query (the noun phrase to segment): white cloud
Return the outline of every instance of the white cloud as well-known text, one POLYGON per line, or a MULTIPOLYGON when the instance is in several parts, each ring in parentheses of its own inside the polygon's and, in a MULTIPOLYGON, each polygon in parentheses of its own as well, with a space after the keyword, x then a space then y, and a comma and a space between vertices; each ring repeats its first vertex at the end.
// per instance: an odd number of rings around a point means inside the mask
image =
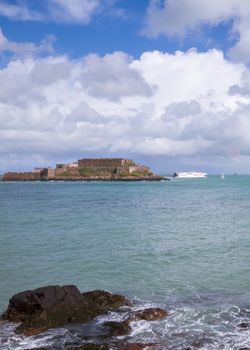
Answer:
POLYGON ((88 91, 92 95, 101 98, 105 98, 115 100, 125 96, 133 96, 140 95, 149 96, 152 94, 152 90, 148 84, 145 81, 141 74, 134 69, 130 64, 133 59, 123 52, 116 52, 112 54, 108 54, 103 57, 100 57, 94 53, 84 57, 82 77, 82 84, 88 91))
POLYGON ((53 44, 56 38, 52 35, 50 35, 43 40, 40 44, 36 45, 34 43, 28 42, 25 43, 21 42, 9 41, 4 35, 0 26, 0 52, 9 52, 16 55, 21 56, 28 56, 36 54, 47 53, 49 53, 53 52, 53 44))
POLYGON ((242 74, 241 80, 239 85, 232 85, 229 89, 229 93, 232 94, 245 95, 250 96, 250 70, 248 69, 246 69, 242 74))
POLYGON ((233 160, 238 159, 237 166, 245 169, 247 157, 250 157, 250 117, 249 74, 246 66, 228 61, 220 51, 211 50, 203 54, 192 50, 185 53, 179 52, 172 54, 157 51, 144 53, 140 58, 136 60, 120 52, 102 56, 89 55, 78 60, 72 60, 64 56, 39 58, 35 57, 22 58, 11 61, 6 67, 0 69, 0 80, 6 82, 0 86, 0 154, 2 171, 19 164, 21 158, 27 168, 27 160, 30 156, 30 166, 51 164, 53 160, 73 159, 88 152, 101 152, 108 155, 119 154, 157 155, 175 159, 176 163, 181 159, 202 159, 203 165, 211 162, 235 164, 233 160), (237 93, 233 90, 232 86, 237 87, 237 93))
POLYGON ((86 24, 90 22, 92 16, 101 4, 101 0, 69 0, 71 1, 65 0, 48 0, 49 9, 49 13, 51 18, 56 21, 61 22, 75 22, 79 23, 86 24))
POLYGON ((22 4, 9 4, 9 3, 5 1, 1 1, 0 6, 0 16, 4 16, 13 19, 28 21, 37 21, 44 20, 44 16, 41 14, 28 8, 29 7, 22 4))
POLYGON ((108 0, 51 0, 41 1, 35 11, 32 8, 32 2, 28 0, 22 0, 12 4, 5 1, 1 1, 0 6, 0 15, 14 20, 31 21, 39 21, 48 22, 50 21, 60 23, 74 23, 85 25, 91 22, 93 16, 102 12, 109 15, 119 17, 124 16, 124 10, 114 6, 114 1, 108 0))
POLYGON ((186 102, 172 103, 168 106, 167 106, 165 110, 166 118, 168 118, 168 116, 179 117, 181 117, 191 115, 191 116, 194 115, 198 114, 201 112, 201 108, 200 103, 194 100, 189 101, 191 102, 186 102))
POLYGON ((147 12, 145 27, 143 33, 150 37, 157 37, 162 34, 164 35, 181 37, 185 36, 188 32, 199 29, 203 25, 216 26, 227 21, 233 21, 232 31, 239 36, 239 40, 233 48, 229 50, 229 55, 233 60, 247 62, 249 61, 250 53, 250 24, 249 20, 250 14, 250 8, 248 0, 167 0, 162 1, 158 0, 151 0, 147 12))
POLYGON ((230 49, 229 48, 228 54, 230 58, 234 61, 239 61, 246 62, 246 63, 250 62, 250 20, 249 22, 250 14, 250 5, 248 2, 248 12, 239 19, 241 20, 235 21, 235 22, 233 30, 239 37, 239 39, 235 46, 230 49))

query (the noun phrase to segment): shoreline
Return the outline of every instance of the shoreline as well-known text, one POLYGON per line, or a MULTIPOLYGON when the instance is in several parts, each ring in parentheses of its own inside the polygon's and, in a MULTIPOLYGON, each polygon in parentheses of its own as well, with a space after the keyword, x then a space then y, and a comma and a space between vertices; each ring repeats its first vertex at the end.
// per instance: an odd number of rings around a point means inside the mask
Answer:
POLYGON ((184 306, 183 301, 178 304, 168 301, 164 303, 143 301, 118 294, 101 290, 82 292, 74 285, 52 285, 24 291, 15 294, 10 300, 7 308, 0 318, 0 333, 2 332, 0 339, 0 350, 2 345, 13 344, 8 350, 22 350, 25 341, 25 350, 136 350, 146 349, 159 350, 193 350, 198 348, 207 349, 213 344, 213 349, 227 349, 224 344, 230 344, 230 349, 241 350, 249 350, 248 338, 250 327, 247 304, 240 305, 232 302, 222 303, 221 308, 217 306, 210 316, 207 312, 202 301, 199 306, 195 300, 190 300, 184 306), (225 327, 229 333, 225 332, 218 334, 217 327, 225 327), (216 323, 211 323, 211 318, 216 323))
POLYGON ((8 178, 8 177, 1 179, 1 181, 6 182, 59 182, 61 181, 66 182, 64 181, 80 182, 89 181, 87 182, 93 181, 98 182, 96 181, 108 182, 108 181, 112 182, 116 181, 125 182, 130 182, 151 181, 167 181, 171 180, 162 176, 152 176, 150 177, 80 177, 82 178, 76 177, 60 177, 54 178, 56 177, 45 179, 28 179, 16 177, 12 178, 8 178))

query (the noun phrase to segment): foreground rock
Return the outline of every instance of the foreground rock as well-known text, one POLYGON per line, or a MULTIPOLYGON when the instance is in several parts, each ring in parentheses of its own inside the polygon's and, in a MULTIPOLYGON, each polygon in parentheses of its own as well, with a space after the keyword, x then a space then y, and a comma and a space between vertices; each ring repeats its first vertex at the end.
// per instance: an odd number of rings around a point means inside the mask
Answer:
POLYGON ((145 348, 146 347, 150 347, 154 346, 154 344, 150 344, 134 343, 128 343, 123 345, 122 345, 119 350, 140 350, 145 348))
MULTIPOLYGON (((36 335, 49 329, 64 326, 70 323, 75 323, 78 328, 78 323, 89 323, 86 327, 87 331, 86 335, 81 333, 82 344, 77 343, 70 345, 66 345, 60 350, 140 350, 146 347, 154 349, 158 344, 130 343, 128 335, 131 331, 130 322, 139 320, 154 321, 159 320, 167 316, 167 312, 159 308, 149 308, 144 310, 134 311, 130 308, 131 304, 124 296, 113 294, 103 291, 94 291, 81 293, 76 286, 72 285, 59 286, 55 285, 22 292, 15 295, 10 299, 8 308, 2 316, 0 320, 16 322, 20 323, 16 331, 25 335, 36 335), (122 321, 108 321, 101 323, 90 322, 98 316, 106 313, 109 311, 117 311, 123 319, 122 321), (126 308, 120 308, 126 306, 126 308)), ((54 349, 53 345, 32 349, 35 350, 50 350, 54 349)), ((70 325, 72 330, 75 325, 70 325)))
POLYGON ((168 314, 166 310, 159 308, 149 308, 147 309, 138 311, 132 316, 132 320, 140 320, 153 321, 160 320, 166 317, 168 314))
POLYGON ((102 291, 95 291, 81 294, 77 287, 72 285, 66 286, 49 286, 40 288, 33 290, 29 290, 16 294, 10 299, 7 311, 2 315, 1 319, 16 322, 21 322, 21 325, 17 328, 17 332, 27 335, 32 335, 40 333, 49 329, 62 326, 69 323, 80 323, 89 322, 99 315, 111 310, 117 310, 122 306, 129 305, 129 301, 125 297, 102 291))
POLYGON ((237 326, 243 329, 249 329, 250 328, 250 324, 246 322, 243 322, 241 323, 237 326))
MULTIPOLYGON (((78 347, 69 347, 61 349, 59 350, 141 350, 147 347, 148 348, 152 348, 159 344, 155 344, 149 343, 150 344, 136 343, 117 343, 113 342, 115 343, 105 344, 86 343, 78 347)), ((49 347, 41 347, 39 348, 35 348, 31 350, 53 350, 49 347)))
POLYGON ((131 329, 130 325, 129 324, 129 320, 127 320, 120 322, 112 321, 108 321, 103 324, 104 327, 108 328, 108 332, 107 336, 109 337, 126 335, 126 334, 130 333, 131 329))
POLYGON ((70 348, 66 350, 111 350, 110 346, 107 344, 101 344, 87 343, 89 344, 85 344, 77 348, 70 348))

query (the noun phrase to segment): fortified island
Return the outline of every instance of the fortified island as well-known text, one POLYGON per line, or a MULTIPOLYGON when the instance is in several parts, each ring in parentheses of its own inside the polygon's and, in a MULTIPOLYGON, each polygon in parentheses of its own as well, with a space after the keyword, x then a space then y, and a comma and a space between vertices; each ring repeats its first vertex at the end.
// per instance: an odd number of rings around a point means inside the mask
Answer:
POLYGON ((5 173, 2 180, 5 181, 159 181, 164 180, 164 177, 154 174, 148 166, 137 164, 132 160, 120 158, 84 158, 86 159, 81 159, 76 162, 63 164, 57 164, 55 168, 47 167, 49 168, 35 168, 30 172, 9 172, 5 173))

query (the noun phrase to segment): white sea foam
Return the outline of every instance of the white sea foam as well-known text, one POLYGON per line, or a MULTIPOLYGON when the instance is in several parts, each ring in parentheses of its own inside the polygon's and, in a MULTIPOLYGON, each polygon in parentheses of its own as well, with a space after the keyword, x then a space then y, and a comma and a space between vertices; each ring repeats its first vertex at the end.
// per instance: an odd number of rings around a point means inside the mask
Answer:
MULTIPOLYGON (((131 322, 132 331, 128 336, 118 337, 120 339, 126 338, 126 341, 132 342, 157 343, 156 349, 180 350, 188 347, 192 349, 198 348, 202 350, 237 350, 241 348, 250 346, 250 332, 249 328, 243 328, 239 325, 244 322, 249 324, 250 320, 250 310, 246 308, 241 308, 237 306, 229 306, 221 310, 200 308, 195 305, 184 306, 180 304, 179 308, 170 310, 170 315, 163 320, 150 322, 146 321, 135 321, 131 322)), ((17 324, 9 323, 0 323, 0 350, 21 350, 44 346, 68 346, 72 344, 81 344, 83 340, 81 326, 69 329, 54 329, 38 336, 26 337, 14 333, 17 324)), ((126 309, 121 312, 110 312, 96 319, 92 326, 98 326, 107 321, 123 321, 128 317, 129 313, 126 309)), ((149 303, 134 306, 133 310, 139 310, 157 305, 149 303)))
POLYGON ((23 350, 41 347, 44 346, 52 346, 55 344, 59 345, 63 345, 71 342, 76 344, 78 340, 80 345, 81 340, 76 334, 71 333, 66 329, 63 328, 53 329, 39 335, 27 337, 22 335, 16 334, 15 331, 17 324, 5 322, 2 323, 0 323, 0 350, 23 350))
POLYGON ((159 348, 171 350, 183 349, 184 347, 197 348, 205 350, 236 350, 242 347, 250 347, 250 329, 244 329, 239 326, 241 322, 250 322, 249 315, 246 308, 243 312, 239 307, 232 306, 222 311, 215 311, 198 310, 192 307, 184 307, 177 310, 163 321, 149 322, 142 321, 133 323, 131 336, 134 341, 151 342, 160 343, 159 348))

